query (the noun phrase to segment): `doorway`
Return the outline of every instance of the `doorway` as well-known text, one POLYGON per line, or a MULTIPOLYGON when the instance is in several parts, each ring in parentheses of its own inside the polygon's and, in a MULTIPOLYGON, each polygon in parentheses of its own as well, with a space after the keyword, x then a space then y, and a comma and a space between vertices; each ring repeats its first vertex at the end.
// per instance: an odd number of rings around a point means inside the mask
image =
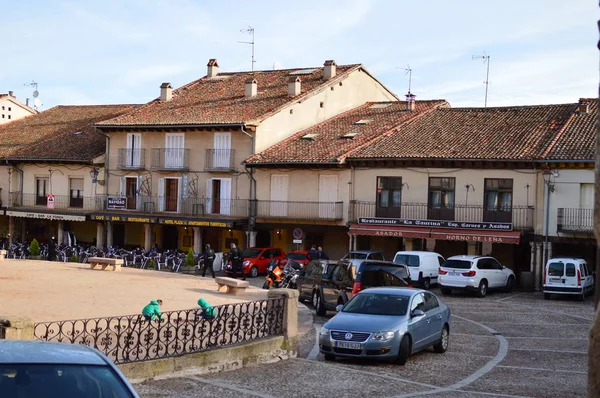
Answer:
POLYGON ((124 248, 125 244, 125 224, 121 223, 113 223, 112 230, 113 228, 113 247, 124 248))
POLYGON ((256 247, 262 248, 265 247, 270 247, 271 245, 271 239, 270 232, 268 231, 257 231, 256 240, 256 247))
POLYGON ((130 177, 126 177, 125 185, 126 187, 127 209, 133 210, 137 208, 137 177, 132 178, 130 177))
POLYGON ((162 245, 162 249, 169 250, 174 250, 178 249, 178 242, 179 234, 177 226, 169 225, 163 225, 162 235, 163 239, 162 245))
POLYGON ((212 182, 212 194, 213 192, 212 199, 212 206, 211 213, 216 214, 220 214, 221 206, 221 180, 217 179, 213 179, 212 182))
POLYGON ((178 208, 178 179, 171 178, 167 178, 165 181, 165 211, 177 212, 178 208))

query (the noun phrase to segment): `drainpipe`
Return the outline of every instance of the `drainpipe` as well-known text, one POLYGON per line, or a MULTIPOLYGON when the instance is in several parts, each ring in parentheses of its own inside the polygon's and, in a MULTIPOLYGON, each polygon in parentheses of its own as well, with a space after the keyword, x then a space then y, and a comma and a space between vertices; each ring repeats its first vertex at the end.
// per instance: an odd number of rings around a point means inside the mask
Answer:
MULTIPOLYGON (((245 166, 247 172, 250 179, 249 190, 248 217, 248 226, 247 247, 251 246, 250 245, 251 233, 253 232, 255 223, 255 218, 253 213, 255 201, 256 191, 256 181, 253 175, 254 171, 253 168, 245 166)), ((245 125, 241 125, 240 130, 246 135, 250 138, 250 156, 253 156, 255 153, 254 136, 248 133, 245 129, 245 125)))
POLYGON ((108 134, 104 133, 95 126, 94 127, 93 131, 97 134, 104 136, 106 139, 106 149, 105 166, 104 164, 105 172, 105 194, 108 194, 109 182, 109 174, 110 176, 109 170, 110 148, 110 137, 108 134))

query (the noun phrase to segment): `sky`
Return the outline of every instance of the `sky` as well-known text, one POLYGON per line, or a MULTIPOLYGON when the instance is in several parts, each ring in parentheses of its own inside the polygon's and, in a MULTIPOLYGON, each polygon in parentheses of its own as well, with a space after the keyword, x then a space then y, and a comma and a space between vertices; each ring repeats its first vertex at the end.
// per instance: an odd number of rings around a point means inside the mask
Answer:
POLYGON ((217 58, 221 71, 243 71, 251 69, 251 46, 239 41, 250 41, 251 37, 244 29, 255 28, 255 70, 320 66, 328 59, 334 59, 338 65, 360 63, 380 81, 403 99, 408 90, 409 80, 408 67, 412 70, 411 91, 420 99, 447 99, 453 107, 483 107, 485 99, 487 65, 480 56, 489 55, 488 106, 526 105, 576 102, 581 97, 596 97, 598 93, 598 0, 510 0, 496 1, 474 0, 304 0, 300 1, 242 0, 72 0, 0 0, 0 94, 12 90, 19 100, 31 99, 34 88, 29 84, 37 82, 41 111, 57 105, 145 103, 159 96, 161 82, 171 82, 176 88, 204 76, 209 58, 217 58))

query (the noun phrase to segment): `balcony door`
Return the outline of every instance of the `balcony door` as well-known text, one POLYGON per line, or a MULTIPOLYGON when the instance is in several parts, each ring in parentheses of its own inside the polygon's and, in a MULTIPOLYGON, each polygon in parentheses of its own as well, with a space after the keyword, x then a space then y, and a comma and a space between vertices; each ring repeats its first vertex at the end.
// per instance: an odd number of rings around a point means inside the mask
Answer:
POLYGON ((209 213, 229 216, 232 213, 233 203, 231 192, 231 178, 215 178, 207 180, 206 193, 206 209, 209 213))
POLYGON ((497 222, 512 223, 512 208, 513 186, 513 179, 485 179, 484 206, 483 222, 497 222))
POLYGON ((276 174, 271 175, 270 194, 270 217, 287 217, 288 213, 288 198, 289 180, 289 176, 284 174, 280 175, 276 174))
POLYGON ((167 133, 165 137, 165 143, 164 166, 165 168, 178 169, 183 168, 184 164, 184 150, 185 146, 184 137, 184 133, 167 133))
POLYGON ((125 160, 126 162, 125 167, 132 168, 139 168, 141 164, 141 155, 142 151, 141 146, 141 133, 127 133, 127 144, 125 160))
POLYGON ((376 217, 384 218, 401 218, 401 209, 402 177, 377 177, 377 188, 376 217))
POLYGON ((36 198, 35 205, 46 206, 47 204, 47 196, 49 193, 49 179, 46 177, 37 177, 36 180, 36 198))
POLYGON ((69 206, 73 208, 83 208, 83 188, 84 182, 83 178, 70 178, 69 185, 70 183, 70 195, 69 206))
POLYGON ((428 220, 454 220, 455 204, 455 177, 429 177, 429 185, 428 220))
POLYGON ((319 175, 319 218, 324 219, 336 219, 336 203, 338 200, 338 175, 319 175))
POLYGON ((131 210, 139 210, 141 206, 141 201, 139 195, 139 188, 141 181, 141 177, 137 176, 131 177, 121 177, 121 196, 126 198, 126 209, 131 210))
POLYGON ((181 212, 181 194, 182 186, 180 177, 166 177, 159 179, 159 184, 158 188, 159 196, 159 211, 174 212, 181 212))
POLYGON ((579 224, 579 229, 589 231, 593 230, 594 225, 593 221, 594 197, 594 183, 581 183, 580 186, 580 191, 579 218, 578 222, 579 224))
POLYGON ((231 133, 227 132, 222 132, 220 133, 214 133, 214 141, 213 164, 213 168, 222 168, 226 169, 230 168, 231 140, 231 133))

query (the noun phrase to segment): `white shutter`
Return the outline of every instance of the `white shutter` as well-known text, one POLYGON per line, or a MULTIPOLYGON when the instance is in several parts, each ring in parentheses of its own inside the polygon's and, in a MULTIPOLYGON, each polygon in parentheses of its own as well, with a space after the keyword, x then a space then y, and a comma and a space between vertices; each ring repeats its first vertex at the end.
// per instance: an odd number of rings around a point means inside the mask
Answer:
POLYGON ((126 195, 126 177, 121 177, 120 180, 120 191, 119 193, 121 197, 125 197, 126 195))
POLYGON ((585 184, 580 184, 580 208, 585 209, 592 209, 594 206, 594 184, 587 184, 583 183, 585 184))
POLYGON ((167 133, 165 137, 165 157, 164 155, 165 168, 182 168, 184 164, 183 159, 184 161, 184 133, 167 133))
POLYGON ((214 133, 214 143, 213 164, 214 168, 229 168, 230 164, 231 137, 231 133, 225 132, 227 133, 214 133))
POLYGON ((177 197, 177 213, 181 213, 182 205, 181 207, 182 199, 182 179, 183 178, 179 177, 177 179, 178 188, 177 197))
POLYGON ((163 212, 165 208, 165 179, 163 178, 159 178, 158 183, 158 210, 159 212, 163 212))
POLYGON ((338 199, 338 175, 319 175, 319 218, 328 219, 335 219, 335 203, 338 199))
POLYGON ((220 180, 220 214, 225 215, 231 215, 232 200, 231 199, 231 178, 224 178, 220 180))
POLYGON ((141 163, 141 133, 128 133, 127 136, 126 164, 127 167, 139 167, 141 163))
POLYGON ((212 179, 208 179, 206 183, 206 192, 205 213, 207 214, 211 214, 212 212, 212 179))
POLYGON ((270 216, 282 216, 284 217, 288 215, 288 190, 289 180, 288 175, 279 175, 275 174, 271 176, 271 187, 270 198, 271 202, 270 209, 270 216))
POLYGON ((136 191, 136 208, 137 210, 141 210, 142 208, 142 199, 140 191, 141 189, 142 180, 142 176, 138 176, 137 178, 136 191))

